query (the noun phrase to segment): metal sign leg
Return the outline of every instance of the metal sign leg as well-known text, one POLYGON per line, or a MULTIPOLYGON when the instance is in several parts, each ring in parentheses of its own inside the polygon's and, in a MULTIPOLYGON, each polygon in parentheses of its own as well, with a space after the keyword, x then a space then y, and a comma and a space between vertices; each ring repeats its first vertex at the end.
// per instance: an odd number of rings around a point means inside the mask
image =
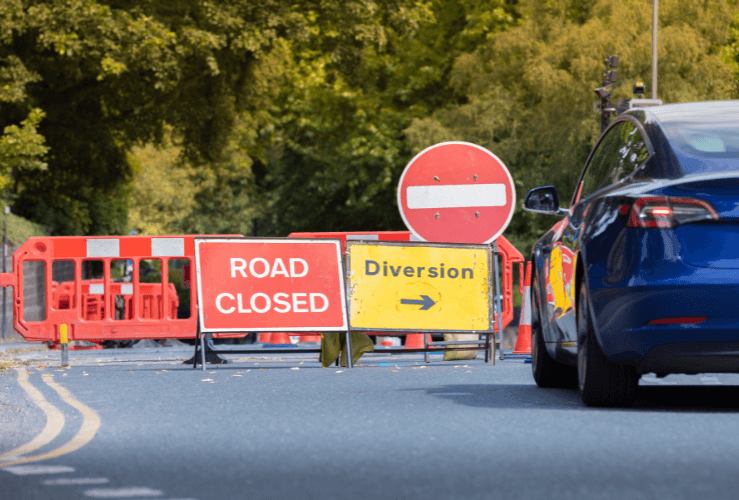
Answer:
POLYGON ((205 353, 205 336, 201 332, 200 337, 200 350, 201 358, 202 370, 205 371, 206 356, 205 353))
POLYGON ((345 350, 347 358, 347 368, 353 368, 353 352, 351 338, 351 329, 347 327, 346 338, 346 348, 345 350))
POLYGON ((200 332, 199 327, 196 332, 196 337, 195 342, 194 353, 192 358, 183 362, 183 364, 188 364, 192 363, 193 364, 193 368, 194 370, 197 366, 198 350, 200 342, 200 332))
MULTIPOLYGON (((501 360, 505 359, 503 344, 502 316, 500 283, 498 257, 499 253, 497 239, 493 242, 494 260, 494 269, 495 299, 494 303, 495 309, 495 314, 497 319, 498 331, 501 341, 501 347, 500 358, 501 360)), ((495 364, 495 359, 496 343, 493 339, 493 349, 492 364, 495 364)))
POLYGON ((486 364, 489 360, 490 356, 490 334, 485 334, 485 354, 484 361, 486 364))
MULTIPOLYGON (((428 335, 427 333, 423 333, 424 343, 424 349, 428 349, 429 348, 428 341, 428 335)), ((425 363, 430 363, 430 354, 427 350, 424 353, 424 359, 425 363)))

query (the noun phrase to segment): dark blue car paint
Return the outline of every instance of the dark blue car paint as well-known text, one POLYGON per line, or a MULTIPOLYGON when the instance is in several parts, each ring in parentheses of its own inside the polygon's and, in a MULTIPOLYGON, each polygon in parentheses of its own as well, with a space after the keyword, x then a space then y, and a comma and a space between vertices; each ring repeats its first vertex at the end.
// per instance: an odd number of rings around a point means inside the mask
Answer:
MULTIPOLYGON (((637 113, 652 152, 645 164, 630 177, 573 204, 564 231, 550 230, 534 244, 532 259, 535 263, 543 332, 549 354, 559 362, 575 365, 577 336, 574 307, 580 285, 573 270, 573 307, 566 311, 555 310, 547 300, 547 272, 552 250, 559 245, 566 245, 575 255, 593 307, 595 334, 606 356, 613 361, 636 365, 643 370, 656 369, 666 372, 698 372, 730 369, 739 372, 739 158, 695 158, 674 149, 660 127, 657 112, 646 110, 637 113), (628 214, 620 207, 630 207, 637 198, 651 195, 705 199, 719 212, 720 220, 689 223, 670 229, 628 227, 628 214), (707 317, 699 324, 648 325, 652 319, 686 317, 707 317), (708 358, 722 359, 726 362, 711 365, 708 358), (652 355, 659 356, 658 362, 650 361, 652 355)), ((724 103, 739 116, 739 102, 724 103)))

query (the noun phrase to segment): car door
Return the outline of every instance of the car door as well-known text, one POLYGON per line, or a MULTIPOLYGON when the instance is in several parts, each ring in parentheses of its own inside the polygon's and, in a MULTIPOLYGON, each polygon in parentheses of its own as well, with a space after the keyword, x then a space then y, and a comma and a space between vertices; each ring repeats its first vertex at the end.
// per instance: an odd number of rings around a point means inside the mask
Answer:
POLYGON ((575 298, 576 292, 575 273, 580 255, 583 236, 596 234, 600 225, 610 222, 609 214, 599 212, 610 210, 609 205, 599 203, 603 196, 619 188, 622 184, 646 158, 646 148, 642 130, 636 119, 626 116, 611 126, 602 137, 592 152, 581 175, 572 198, 570 215, 554 228, 553 242, 547 270, 547 289, 549 322, 553 327, 554 341, 561 343, 561 347, 575 349, 577 338, 576 329, 575 298))

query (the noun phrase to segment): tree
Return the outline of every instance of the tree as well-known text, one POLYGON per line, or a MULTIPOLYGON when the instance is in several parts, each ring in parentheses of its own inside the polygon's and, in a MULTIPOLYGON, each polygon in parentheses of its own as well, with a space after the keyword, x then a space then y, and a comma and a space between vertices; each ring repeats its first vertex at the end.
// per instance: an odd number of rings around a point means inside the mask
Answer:
POLYGON ((470 1, 435 0, 425 3, 404 2, 404 11, 389 3, 378 6, 375 15, 384 29, 378 43, 362 43, 354 57, 340 64, 323 49, 332 31, 313 30, 306 43, 288 45, 285 66, 290 77, 276 101, 272 149, 252 167, 264 207, 262 213, 269 217, 272 235, 285 235, 292 231, 373 230, 403 230, 395 199, 395 190, 400 174, 412 155, 403 131, 415 117, 423 117, 442 107, 464 101, 464 97, 450 83, 455 57, 467 50, 471 50, 490 35, 516 24, 518 20, 514 4, 502 0, 470 1))
POLYGON ((18 196, 14 211, 53 227, 54 234, 115 234, 126 230, 126 201, 133 172, 126 153, 136 144, 161 142, 167 125, 182 142, 183 155, 197 166, 221 162, 239 114, 258 114, 268 107, 262 83, 254 79, 255 64, 269 52, 277 39, 307 40, 310 27, 333 26, 322 47, 338 65, 349 64, 362 42, 375 43, 382 34, 370 2, 343 2, 336 0, 193 2, 186 0, 155 2, 139 0, 112 2, 101 0, 6 0, 0 7, 0 76, 12 75, 6 91, 18 98, 0 103, 0 126, 15 126, 39 108, 46 116, 42 122, 27 121, 29 127, 37 125, 48 146, 48 170, 17 171, 18 196))
POLYGON ((178 224, 192 209, 195 204, 195 187, 192 181, 195 170, 190 164, 181 162, 181 149, 165 140, 160 149, 150 145, 134 148, 129 160, 134 172, 129 200, 128 221, 128 228, 135 231, 137 235, 156 235, 176 233, 178 224))
MULTIPOLYGON (((467 102, 441 109, 431 117, 415 119, 405 132, 415 152, 442 140, 465 140, 477 143, 493 151, 507 164, 516 183, 518 201, 530 188, 552 183, 557 186, 566 205, 588 154, 600 134, 599 120, 593 112, 594 88, 600 85, 605 67, 604 58, 612 54, 620 55, 619 78, 622 83, 614 92, 614 100, 631 98, 631 83, 636 81, 651 82, 651 1, 598 0, 590 2, 577 2, 566 0, 526 0, 521 6, 525 21, 519 26, 495 34, 473 51, 457 57, 452 85, 468 98, 467 102)), ((682 0, 660 1, 659 96, 665 103, 727 98, 733 80, 729 66, 722 61, 722 47, 729 41, 729 26, 736 3, 728 0, 698 3, 682 0)), ((521 250, 528 248, 554 221, 548 218, 525 213, 519 207, 505 235, 521 250)))

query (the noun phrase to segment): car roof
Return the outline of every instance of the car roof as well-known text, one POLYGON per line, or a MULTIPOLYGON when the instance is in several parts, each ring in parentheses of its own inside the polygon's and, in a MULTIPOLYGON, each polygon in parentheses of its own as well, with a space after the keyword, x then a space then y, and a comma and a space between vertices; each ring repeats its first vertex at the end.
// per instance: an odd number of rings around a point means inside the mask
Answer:
POLYGON ((649 134, 653 140, 653 144, 660 152, 660 177, 673 178, 688 175, 730 171, 735 172, 739 169, 739 156, 736 149, 739 144, 737 126, 739 115, 739 100, 731 101, 710 101, 673 104, 642 108, 628 112, 633 115, 635 111, 644 114, 644 123, 650 130, 649 134), (690 141, 683 136, 684 131, 710 131, 708 135, 725 138, 727 142, 723 152, 714 152, 710 148, 701 150, 690 147, 690 141))
POLYGON ((709 101, 672 104, 643 108, 638 108, 649 116, 656 118, 658 122, 667 123, 677 121, 685 121, 691 118, 701 118, 707 115, 717 116, 726 115, 734 115, 739 114, 739 100, 734 100, 730 101, 709 101))

